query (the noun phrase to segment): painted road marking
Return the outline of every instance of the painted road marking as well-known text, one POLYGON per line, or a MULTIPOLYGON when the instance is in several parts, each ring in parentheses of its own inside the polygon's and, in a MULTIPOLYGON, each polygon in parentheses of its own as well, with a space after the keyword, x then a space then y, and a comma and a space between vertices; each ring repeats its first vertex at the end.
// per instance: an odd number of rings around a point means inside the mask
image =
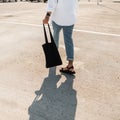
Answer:
MULTIPOLYGON (((120 37, 120 34, 116 34, 106 33, 100 32, 90 31, 86 30, 74 29, 75 32, 81 32, 95 34, 102 35, 111 36, 120 37)), ((0 23, 12 24, 21 25, 29 26, 38 27, 44 27, 42 25, 34 24, 27 23, 21 22, 23 23, 16 22, 12 21, 14 22, 6 21, 0 21, 0 23)))

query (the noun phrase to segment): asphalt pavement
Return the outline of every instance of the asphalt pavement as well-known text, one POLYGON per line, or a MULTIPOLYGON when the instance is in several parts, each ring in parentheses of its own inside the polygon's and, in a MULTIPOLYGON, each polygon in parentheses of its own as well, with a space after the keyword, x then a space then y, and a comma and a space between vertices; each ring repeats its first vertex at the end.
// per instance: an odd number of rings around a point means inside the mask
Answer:
POLYGON ((73 36, 75 49, 75 58, 74 65, 76 72, 75 76, 60 73, 59 69, 67 64, 64 44, 62 30, 60 36, 60 42, 59 51, 63 61, 63 65, 53 68, 49 69, 45 68, 45 57, 43 52, 42 45, 44 42, 44 38, 42 24, 42 20, 46 12, 46 3, 29 2, 5 3, 0 3, 0 120, 70 120, 120 120, 120 9, 119 11, 120 5, 119 3, 107 2, 104 1, 98 5, 94 2, 87 2, 81 1, 79 7, 78 17, 77 21, 75 25, 73 36))

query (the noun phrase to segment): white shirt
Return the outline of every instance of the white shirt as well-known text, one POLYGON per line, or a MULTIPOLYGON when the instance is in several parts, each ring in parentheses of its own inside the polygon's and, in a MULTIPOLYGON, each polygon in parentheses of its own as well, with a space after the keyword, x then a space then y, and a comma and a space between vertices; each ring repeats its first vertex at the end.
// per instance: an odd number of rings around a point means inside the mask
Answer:
POLYGON ((69 26, 74 24, 76 20, 76 13, 78 2, 78 0, 48 0, 47 7, 47 11, 52 12, 51 18, 52 22, 53 20, 56 24, 64 26, 69 26))

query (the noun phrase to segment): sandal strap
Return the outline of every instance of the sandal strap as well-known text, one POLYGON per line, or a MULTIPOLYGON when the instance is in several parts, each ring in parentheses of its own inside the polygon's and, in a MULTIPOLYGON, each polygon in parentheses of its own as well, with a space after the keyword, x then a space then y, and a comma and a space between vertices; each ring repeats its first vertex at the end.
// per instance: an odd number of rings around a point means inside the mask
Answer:
POLYGON ((74 67, 73 66, 69 67, 68 66, 64 68, 61 68, 60 72, 68 73, 71 74, 75 74, 74 67), (71 70, 72 69, 74 70, 71 70))
POLYGON ((74 69, 74 66, 68 67, 69 66, 65 67, 69 70, 70 69, 74 69))

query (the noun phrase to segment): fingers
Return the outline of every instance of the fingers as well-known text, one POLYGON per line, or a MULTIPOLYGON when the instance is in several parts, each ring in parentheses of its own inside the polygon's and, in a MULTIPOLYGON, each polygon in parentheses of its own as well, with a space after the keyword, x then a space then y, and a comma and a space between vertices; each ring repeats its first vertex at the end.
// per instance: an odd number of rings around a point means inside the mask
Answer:
POLYGON ((45 17, 43 20, 43 24, 48 24, 49 20, 49 17, 45 17))

